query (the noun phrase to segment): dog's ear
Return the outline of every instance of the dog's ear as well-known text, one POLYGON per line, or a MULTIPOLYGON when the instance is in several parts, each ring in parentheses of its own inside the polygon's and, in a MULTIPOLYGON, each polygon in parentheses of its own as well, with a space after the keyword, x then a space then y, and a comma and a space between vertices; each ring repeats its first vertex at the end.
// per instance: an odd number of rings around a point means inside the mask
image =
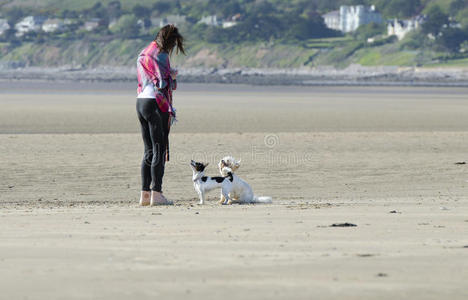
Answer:
POLYGON ((204 165, 206 168, 209 164, 209 161, 208 163, 205 163, 204 165))

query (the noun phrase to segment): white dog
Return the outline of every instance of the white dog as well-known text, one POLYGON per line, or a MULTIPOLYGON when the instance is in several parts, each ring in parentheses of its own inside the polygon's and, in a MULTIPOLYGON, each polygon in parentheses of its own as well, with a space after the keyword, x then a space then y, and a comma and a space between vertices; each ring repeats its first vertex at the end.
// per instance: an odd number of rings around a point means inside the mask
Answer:
POLYGON ((220 160, 218 164, 218 168, 220 172, 221 176, 226 176, 228 175, 224 172, 223 171, 225 167, 229 168, 233 172, 235 172, 238 168, 239 170, 241 160, 236 160, 234 157, 230 156, 226 156, 220 160))
POLYGON ((218 165, 219 171, 222 176, 228 176, 228 173, 232 174, 233 178, 233 185, 235 186, 229 200, 226 200, 222 192, 219 203, 224 203, 229 202, 232 203, 236 202, 239 203, 271 203, 272 201, 271 197, 254 197, 252 189, 249 184, 233 173, 240 168, 241 160, 237 160, 232 156, 226 156, 219 161, 218 165))
POLYGON ((227 198, 224 192, 221 197, 220 203, 225 204, 230 204, 237 203, 242 204, 265 203, 271 203, 273 198, 266 196, 255 196, 251 187, 248 183, 232 172, 231 168, 225 167, 220 171, 229 175, 232 180, 231 187, 227 198))
MULTIPOLYGON (((230 156, 225 156, 219 161, 218 166, 219 171, 222 177, 223 176, 227 176, 226 170, 230 170, 229 169, 233 172, 239 169, 241 160, 236 160, 234 157, 230 156)), ((219 203, 223 203, 227 201, 226 200, 222 193, 221 194, 219 203)))

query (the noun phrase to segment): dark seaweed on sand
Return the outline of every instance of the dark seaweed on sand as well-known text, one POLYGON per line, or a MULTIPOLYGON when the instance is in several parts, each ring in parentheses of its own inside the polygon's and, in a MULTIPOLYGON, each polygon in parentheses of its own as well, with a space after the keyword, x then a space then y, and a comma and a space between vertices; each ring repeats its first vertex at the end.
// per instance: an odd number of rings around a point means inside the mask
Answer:
POLYGON ((356 227, 357 225, 351 223, 345 222, 347 223, 336 223, 329 226, 331 227, 356 227))

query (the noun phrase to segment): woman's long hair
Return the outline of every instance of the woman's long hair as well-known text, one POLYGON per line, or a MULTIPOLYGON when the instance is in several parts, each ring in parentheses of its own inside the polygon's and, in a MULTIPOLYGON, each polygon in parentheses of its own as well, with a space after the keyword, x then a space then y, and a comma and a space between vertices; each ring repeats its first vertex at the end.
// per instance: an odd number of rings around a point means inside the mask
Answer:
POLYGON ((172 24, 168 24, 161 28, 157 35, 155 40, 158 45, 162 51, 172 54, 175 47, 177 47, 177 53, 181 52, 181 53, 185 54, 184 42, 184 38, 179 32, 177 27, 172 24))

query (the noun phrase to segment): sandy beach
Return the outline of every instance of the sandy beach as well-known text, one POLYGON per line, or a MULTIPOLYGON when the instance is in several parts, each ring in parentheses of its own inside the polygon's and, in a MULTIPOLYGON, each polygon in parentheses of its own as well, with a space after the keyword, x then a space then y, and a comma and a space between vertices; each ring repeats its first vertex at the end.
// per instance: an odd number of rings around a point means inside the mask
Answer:
POLYGON ((135 86, 131 84, 87 84, 0 82, 0 299, 152 299, 157 298, 178 299, 468 299, 468 90, 456 88, 348 87, 255 87, 239 85, 181 85, 175 98, 179 121, 171 133, 171 161, 167 163, 164 190, 168 198, 176 201, 173 207, 142 208, 137 205, 140 185, 139 166, 143 150, 135 111, 135 86), (209 162, 208 175, 217 175, 216 162, 227 153, 243 160, 238 174, 251 184, 256 194, 273 197, 273 205, 217 205, 218 193, 209 194, 207 206, 198 206, 191 180, 190 159, 209 162), (333 224, 346 222, 358 225, 354 227, 329 227, 333 224))

